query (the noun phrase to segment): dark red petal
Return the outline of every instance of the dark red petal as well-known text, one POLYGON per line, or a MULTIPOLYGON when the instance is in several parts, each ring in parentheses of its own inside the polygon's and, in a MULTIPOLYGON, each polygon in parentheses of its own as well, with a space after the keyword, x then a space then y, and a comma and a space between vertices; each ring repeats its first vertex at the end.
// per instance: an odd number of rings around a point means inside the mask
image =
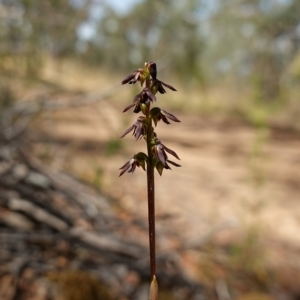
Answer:
POLYGON ((165 83, 161 81, 160 82, 161 84, 174 91, 177 91, 175 88, 170 85, 165 83))
POLYGON ((164 123, 169 124, 170 124, 170 123, 167 118, 166 116, 162 115, 160 116, 164 123))
POLYGON ((131 158, 130 160, 123 165, 119 170, 122 170, 119 175, 119 177, 123 175, 131 166, 133 162, 131 158))
POLYGON ((161 111, 165 116, 166 114, 166 117, 175 122, 180 122, 180 120, 172 114, 165 111, 166 110, 161 110, 161 111))
POLYGON ((135 75, 134 80, 132 80, 134 83, 138 81, 140 77, 140 73, 138 71, 135 75))
POLYGON ((120 170, 124 168, 128 165, 128 169, 131 164, 130 160, 131 162, 131 159, 128 161, 121 167, 118 169, 120 170))
POLYGON ((175 157, 180 160, 180 159, 176 153, 172 150, 168 148, 164 145, 163 146, 164 150, 166 151, 175 157))
POLYGON ((164 167, 166 169, 170 169, 171 170, 170 166, 166 163, 164 167))
POLYGON ((135 106, 135 103, 134 103, 132 104, 131 104, 124 109, 123 112, 126 112, 127 111, 134 106, 135 106))
POLYGON ((124 79, 121 83, 123 84, 130 83, 128 84, 133 84, 137 82, 137 81, 141 79, 140 78, 141 74, 145 71, 143 69, 139 69, 135 71, 124 79))
POLYGON ((156 79, 157 74, 156 63, 152 62, 149 62, 148 64, 148 68, 151 76, 152 76, 153 79, 156 79))
POLYGON ((135 113, 139 113, 141 111, 140 104, 136 104, 136 105, 133 111, 135 113))
POLYGON ((143 92, 141 92, 135 96, 133 100, 135 102, 137 102, 141 97, 143 92))
POLYGON ((134 162, 128 172, 131 173, 133 173, 135 171, 137 163, 136 165, 136 162, 134 162))
POLYGON ((137 141, 143 134, 142 133, 142 127, 136 127, 135 129, 134 136, 137 141))
POLYGON ((166 93, 166 92, 161 83, 162 82, 158 82, 157 85, 157 90, 162 94, 166 93))
POLYGON ((167 161, 167 162, 177 167, 181 167, 182 166, 172 161, 168 160, 167 161))
POLYGON ((157 101, 156 100, 156 99, 155 95, 151 93, 152 92, 147 89, 146 91, 145 91, 148 96, 151 100, 153 102, 157 101))
POLYGON ((121 138, 122 138, 135 128, 135 125, 133 125, 127 129, 120 137, 121 138))
POLYGON ((135 72, 131 74, 124 79, 121 83, 123 85, 128 83, 134 78, 135 74, 135 72))
POLYGON ((128 169, 124 169, 120 172, 119 177, 123 175, 128 169))

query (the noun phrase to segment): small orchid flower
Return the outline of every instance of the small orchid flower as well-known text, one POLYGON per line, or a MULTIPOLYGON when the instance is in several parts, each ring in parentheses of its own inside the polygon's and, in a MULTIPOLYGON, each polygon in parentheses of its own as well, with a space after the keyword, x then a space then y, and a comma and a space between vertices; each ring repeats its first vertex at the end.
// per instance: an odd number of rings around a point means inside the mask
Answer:
POLYGON ((151 109, 150 114, 152 118, 155 125, 156 126, 157 126, 157 122, 161 120, 165 123, 168 124, 170 124, 169 120, 171 120, 175 122, 180 122, 180 120, 172 114, 167 112, 167 111, 161 109, 157 107, 155 107, 151 109))
POLYGON ((147 72, 143 69, 139 68, 141 69, 138 69, 125 78, 121 83, 123 85, 128 83, 129 84, 135 84, 138 80, 141 83, 141 87, 142 86, 147 76, 147 72))
MULTIPOLYGON (((166 92, 163 86, 164 86, 174 91, 178 91, 175 88, 170 85, 163 82, 157 79, 157 72, 156 63, 152 62, 146 62, 145 65, 144 73, 149 74, 150 74, 151 78, 150 88, 152 93, 156 95, 157 91, 161 93, 162 94, 166 93, 166 92)), ((132 75, 135 73, 132 73, 131 75, 134 79, 136 75, 132 75)), ((131 77, 127 77, 125 80, 128 78, 130 78, 131 77)), ((137 70, 141 70, 143 69, 139 69, 137 70)), ((135 80, 136 81, 132 83, 134 83, 137 81, 135 80)))
POLYGON ((135 123, 126 130, 120 137, 121 138, 122 138, 126 135, 133 130, 133 135, 135 138, 137 140, 143 137, 146 133, 146 125, 143 121, 145 120, 145 117, 141 116, 140 116, 135 123))
POLYGON ((119 177, 122 176, 125 172, 132 173, 135 171, 136 167, 142 167, 142 168, 145 172, 145 162, 147 159, 147 158, 146 154, 140 152, 135 155, 118 170, 121 170, 119 177))
MULTIPOLYGON (((167 152, 175 157, 179 160, 181 160, 180 159, 176 153, 172 150, 168 148, 163 144, 161 142, 159 139, 155 138, 155 144, 153 148, 153 151, 155 155, 164 166, 166 166, 167 161, 171 163, 168 159, 168 157, 166 153, 167 152)), ((175 165, 176 165, 176 163, 172 163, 175 165)))
POLYGON ((146 106, 149 102, 149 101, 153 102, 156 101, 156 98, 154 94, 146 87, 141 92, 134 97, 133 102, 133 103, 126 107, 123 111, 124 112, 125 112, 130 109, 130 108, 135 107, 134 110, 135 113, 139 113, 141 110, 141 106, 142 104, 146 104, 146 106))
POLYGON ((161 93, 161 94, 165 94, 166 92, 166 91, 163 86, 164 86, 174 91, 178 91, 175 88, 170 85, 163 82, 157 79, 152 79, 151 84, 151 90, 154 95, 157 91, 161 93))

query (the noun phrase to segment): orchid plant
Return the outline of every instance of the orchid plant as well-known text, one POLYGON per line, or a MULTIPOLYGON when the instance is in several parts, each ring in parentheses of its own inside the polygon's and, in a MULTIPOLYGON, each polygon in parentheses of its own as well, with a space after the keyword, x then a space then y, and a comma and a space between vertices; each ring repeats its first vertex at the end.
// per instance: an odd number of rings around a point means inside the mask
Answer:
POLYGON ((158 300, 158 286, 156 276, 155 232, 155 193, 154 170, 156 169, 161 176, 164 169, 171 169, 169 165, 170 164, 176 167, 180 167, 180 165, 168 159, 168 154, 173 155, 176 159, 180 159, 176 153, 164 145, 158 138, 154 130, 160 120, 169 125, 170 121, 179 122, 181 121, 173 115, 158 107, 151 107, 156 100, 156 93, 165 94, 166 92, 165 87, 175 91, 177 90, 170 85, 158 80, 156 64, 153 62, 146 62, 144 68, 138 69, 123 80, 121 84, 133 84, 139 82, 143 90, 135 96, 132 103, 123 110, 125 112, 132 108, 134 113, 143 113, 137 119, 135 123, 128 128, 121 136, 121 139, 131 131, 136 140, 143 139, 146 141, 147 149, 147 154, 140 152, 136 154, 120 168, 120 177, 126 172, 131 173, 135 171, 136 167, 140 167, 147 172, 148 211, 149 233, 150 263, 151 282, 150 289, 150 300, 158 300))

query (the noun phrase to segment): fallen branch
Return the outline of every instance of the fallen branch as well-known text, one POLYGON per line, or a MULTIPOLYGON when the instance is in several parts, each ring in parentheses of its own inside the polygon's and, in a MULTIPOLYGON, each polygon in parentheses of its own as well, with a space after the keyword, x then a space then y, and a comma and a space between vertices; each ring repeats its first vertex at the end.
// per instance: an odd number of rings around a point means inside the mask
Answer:
POLYGON ((94 104, 100 101, 106 100, 110 98, 119 88, 119 83, 110 87, 104 91, 95 91, 75 96, 70 97, 66 100, 59 100, 61 99, 51 100, 45 97, 39 100, 35 100, 23 102, 20 102, 9 108, 3 113, 2 122, 2 132, 3 138, 7 141, 15 138, 22 134, 31 122, 36 115, 42 112, 47 111, 55 111, 62 110, 84 106, 94 104), (17 121, 15 123, 11 120, 15 120, 17 117, 17 121))

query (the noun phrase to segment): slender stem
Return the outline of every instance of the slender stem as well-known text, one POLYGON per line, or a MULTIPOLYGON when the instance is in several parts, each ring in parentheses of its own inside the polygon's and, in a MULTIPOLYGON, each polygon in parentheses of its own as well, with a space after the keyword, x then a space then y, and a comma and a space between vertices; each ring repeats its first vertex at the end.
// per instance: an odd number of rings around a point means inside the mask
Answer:
POLYGON ((155 193, 154 172, 153 155, 151 147, 151 142, 153 129, 152 124, 152 120, 148 114, 149 122, 147 132, 147 147, 148 155, 147 176, 147 180, 148 202, 148 211, 149 233, 149 241, 150 255, 150 259, 151 281, 156 274, 156 265, 155 242, 155 193))

